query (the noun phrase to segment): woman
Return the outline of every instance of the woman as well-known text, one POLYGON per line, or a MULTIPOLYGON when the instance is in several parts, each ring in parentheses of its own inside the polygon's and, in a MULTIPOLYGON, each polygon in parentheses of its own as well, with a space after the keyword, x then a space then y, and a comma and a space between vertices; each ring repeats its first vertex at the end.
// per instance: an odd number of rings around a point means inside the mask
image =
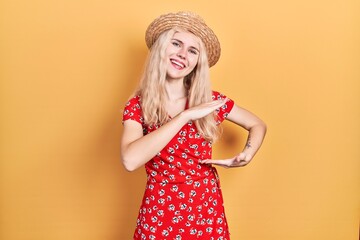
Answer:
POLYGON ((211 164, 227 167, 241 167, 247 165, 253 158, 262 143, 266 130, 265 124, 252 113, 236 105, 222 94, 211 90, 209 76, 209 68, 217 62, 220 56, 220 45, 216 36, 213 32, 198 15, 188 12, 178 12, 160 16, 151 23, 146 32, 146 42, 150 50, 145 69, 138 90, 125 106, 123 118, 123 133, 121 143, 121 158, 126 169, 131 172, 144 165, 148 176, 147 183, 133 239, 230 239, 217 172, 211 164), (226 119, 250 131, 244 150, 234 157, 224 160, 211 160, 211 146, 219 134, 219 124, 226 119))

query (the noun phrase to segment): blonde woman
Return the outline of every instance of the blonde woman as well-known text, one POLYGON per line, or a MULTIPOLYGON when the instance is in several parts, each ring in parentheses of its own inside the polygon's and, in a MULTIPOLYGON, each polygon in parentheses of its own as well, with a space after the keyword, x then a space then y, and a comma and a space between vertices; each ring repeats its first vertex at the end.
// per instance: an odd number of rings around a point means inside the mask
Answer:
POLYGON ((145 165, 147 176, 147 183, 133 239, 230 239, 217 172, 213 165, 228 167, 243 167, 251 161, 261 145, 267 129, 263 121, 248 111, 236 105, 233 101, 222 94, 211 89, 208 69, 217 62, 220 56, 220 45, 216 36, 199 16, 190 12, 179 12, 162 15, 150 24, 146 32, 146 43, 150 50, 141 81, 137 90, 125 106, 123 117, 123 133, 121 141, 121 153, 122 163, 128 171, 133 171, 145 165), (219 137, 219 124, 226 119, 249 131, 248 140, 243 150, 236 156, 223 160, 211 160, 212 143, 219 137))

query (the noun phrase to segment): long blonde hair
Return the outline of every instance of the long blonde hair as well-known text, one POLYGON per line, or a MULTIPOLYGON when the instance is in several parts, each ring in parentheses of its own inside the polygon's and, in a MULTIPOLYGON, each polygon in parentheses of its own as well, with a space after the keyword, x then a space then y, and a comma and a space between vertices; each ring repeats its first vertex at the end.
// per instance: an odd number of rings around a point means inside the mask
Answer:
MULTIPOLYGON (((167 47, 172 37, 180 29, 176 28, 162 33, 151 48, 145 64, 145 68, 138 87, 136 94, 141 96, 141 106, 145 124, 150 125, 160 124, 161 125, 165 123, 169 120, 169 116, 165 108, 166 98, 165 86, 167 69, 166 52, 167 47)), ((190 108, 212 100, 212 93, 210 81, 208 60, 205 47, 201 40, 200 42, 200 52, 198 61, 196 66, 191 73, 184 78, 184 86, 188 92, 188 107, 190 108)), ((220 132, 215 119, 216 118, 215 113, 194 121, 198 131, 206 140, 214 142, 217 138, 220 132)))

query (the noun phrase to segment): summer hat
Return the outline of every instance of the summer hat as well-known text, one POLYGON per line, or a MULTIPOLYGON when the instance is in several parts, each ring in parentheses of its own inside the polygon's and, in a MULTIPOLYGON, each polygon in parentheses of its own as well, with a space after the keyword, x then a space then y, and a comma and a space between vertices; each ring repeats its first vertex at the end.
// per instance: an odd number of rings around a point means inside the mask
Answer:
POLYGON ((160 16, 153 21, 148 27, 146 31, 145 37, 146 43, 149 49, 153 45, 161 33, 174 27, 178 27, 192 33, 201 39, 205 46, 210 67, 216 64, 220 57, 221 52, 221 48, 218 39, 214 33, 206 24, 202 18, 198 15, 192 12, 180 11, 182 12, 171 13, 165 14, 160 16))

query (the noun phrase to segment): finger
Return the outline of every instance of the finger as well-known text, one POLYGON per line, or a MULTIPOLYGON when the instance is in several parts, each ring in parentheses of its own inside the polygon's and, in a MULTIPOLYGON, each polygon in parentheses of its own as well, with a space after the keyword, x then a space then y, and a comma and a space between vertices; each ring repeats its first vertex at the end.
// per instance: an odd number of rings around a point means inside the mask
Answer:
POLYGON ((240 167, 245 166, 250 162, 246 160, 247 156, 246 158, 246 154, 242 153, 238 155, 235 158, 234 163, 233 161, 233 166, 240 167))
POLYGON ((207 164, 225 165, 230 165, 233 161, 235 159, 225 159, 219 160, 211 159, 207 159, 205 160, 201 160, 200 163, 207 164))
POLYGON ((251 162, 247 160, 242 160, 239 162, 239 166, 245 166, 249 164, 251 162))
POLYGON ((214 111, 219 108, 224 104, 222 103, 211 103, 207 104, 201 107, 204 109, 208 109, 210 113, 211 112, 214 111))
POLYGON ((243 152, 242 152, 236 157, 240 160, 245 160, 246 156, 247 155, 243 152))
POLYGON ((226 103, 227 99, 219 99, 221 100, 216 100, 208 102, 209 105, 214 106, 220 105, 221 106, 226 103))
POLYGON ((238 157, 239 159, 247 162, 248 163, 252 160, 252 156, 251 154, 247 154, 243 152, 239 154, 238 157))
POLYGON ((214 101, 209 102, 205 103, 204 103, 194 108, 200 110, 204 110, 209 113, 219 108, 226 103, 225 102, 224 100, 216 100, 214 101))
POLYGON ((217 105, 221 105, 219 107, 225 104, 228 100, 227 97, 226 99, 216 100, 217 105))
POLYGON ((221 160, 218 162, 213 162, 212 165, 220 166, 223 167, 227 168, 231 167, 232 163, 231 165, 231 162, 225 162, 221 160))
POLYGON ((232 161, 234 160, 234 156, 233 158, 223 159, 206 159, 200 160, 200 162, 205 163, 205 162, 208 163, 223 161, 232 161))

